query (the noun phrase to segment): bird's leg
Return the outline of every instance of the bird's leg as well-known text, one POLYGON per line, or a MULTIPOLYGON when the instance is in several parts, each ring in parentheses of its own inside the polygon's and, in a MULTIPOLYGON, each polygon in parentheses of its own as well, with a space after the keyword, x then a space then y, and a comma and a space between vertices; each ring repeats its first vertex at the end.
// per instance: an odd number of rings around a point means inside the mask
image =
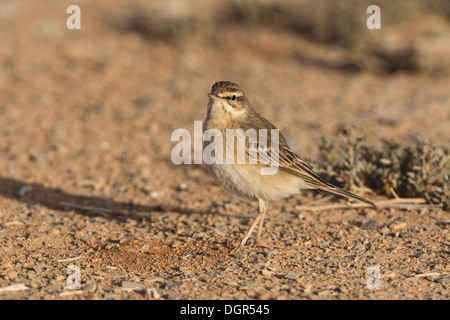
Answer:
POLYGON ((259 220, 259 224, 255 241, 253 245, 254 247, 257 246, 269 248, 272 246, 266 244, 261 240, 261 236, 264 220, 265 215, 267 210, 268 202, 263 200, 259 199, 259 211, 261 215, 261 216, 259 220))
POLYGON ((260 224, 258 228, 257 239, 259 238, 262 230, 261 218, 263 221, 266 210, 266 204, 263 200, 259 199, 259 205, 258 214, 247 232, 244 237, 240 244, 235 250, 237 251, 243 248, 245 245, 248 239, 252 233, 254 229, 258 223, 259 222, 260 224))
POLYGON ((259 221, 261 217, 261 216, 260 212, 255 219, 247 232, 244 237, 240 244, 235 250, 237 251, 243 248, 245 245, 248 239, 259 221))

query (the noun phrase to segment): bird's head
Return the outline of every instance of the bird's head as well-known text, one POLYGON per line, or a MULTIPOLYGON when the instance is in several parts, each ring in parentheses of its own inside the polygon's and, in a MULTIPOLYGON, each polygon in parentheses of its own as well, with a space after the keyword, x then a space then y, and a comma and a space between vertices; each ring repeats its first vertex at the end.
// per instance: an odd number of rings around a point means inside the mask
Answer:
POLYGON ((249 106, 248 101, 243 91, 238 84, 232 82, 226 81, 221 81, 215 83, 212 87, 211 92, 206 95, 210 98, 208 105, 208 116, 213 117, 232 117, 232 118, 244 116, 249 106))

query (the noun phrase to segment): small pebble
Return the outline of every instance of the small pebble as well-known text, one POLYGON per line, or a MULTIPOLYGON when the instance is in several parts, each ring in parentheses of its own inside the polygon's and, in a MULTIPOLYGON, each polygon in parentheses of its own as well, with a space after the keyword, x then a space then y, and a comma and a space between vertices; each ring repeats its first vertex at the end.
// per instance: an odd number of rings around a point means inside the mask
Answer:
POLYGON ((95 282, 92 282, 87 284, 81 289, 84 291, 90 292, 94 292, 95 291, 97 286, 95 282))
POLYGON ((161 297, 156 288, 147 288, 146 290, 145 288, 146 295, 147 293, 147 298, 150 299, 160 299, 161 297))
POLYGON ((291 272, 287 274, 284 277, 287 279, 291 279, 293 280, 298 278, 299 277, 299 273, 293 272, 291 272))
POLYGON ((183 292, 177 292, 175 293, 171 293, 167 295, 167 299, 170 300, 179 300, 183 298, 184 294, 183 292))
POLYGON ((330 294, 334 292, 330 290, 325 290, 318 292, 318 294, 317 295, 321 297, 330 295, 330 294))
POLYGON ((377 223, 376 220, 370 219, 363 221, 362 226, 360 227, 371 230, 376 228, 377 227, 377 223))
POLYGON ((149 244, 147 243, 145 243, 143 244, 139 247, 139 250, 142 252, 151 252, 151 248, 149 244))
POLYGON ((169 289, 174 287, 178 287, 183 285, 183 282, 181 281, 175 281, 175 282, 168 284, 166 284, 166 288, 169 289))
POLYGON ((33 187, 29 185, 22 185, 24 186, 20 187, 19 191, 16 193, 20 196, 25 196, 26 194, 27 193, 33 190, 33 187))
POLYGON ((244 254, 240 253, 236 253, 235 256, 235 258, 239 260, 243 260, 245 258, 244 254))
POLYGON ((183 183, 180 184, 179 187, 180 190, 187 190, 188 188, 188 184, 183 182, 183 183))
POLYGON ((100 146, 101 150, 105 150, 103 151, 109 150, 111 146, 109 142, 105 141, 104 141, 100 143, 100 146))
POLYGON ((371 218, 375 218, 377 215, 377 211, 375 210, 370 210, 370 211, 366 213, 365 217, 369 219, 371 218))
POLYGON ((329 242, 323 242, 320 244, 320 248, 324 249, 325 248, 329 248, 330 245, 329 242))
POLYGON ((129 280, 124 280, 126 281, 122 281, 121 285, 122 289, 129 290, 135 290, 140 289, 142 288, 142 284, 137 283, 129 280))
POLYGON ((227 229, 227 225, 225 224, 214 224, 214 229, 217 234, 221 236, 225 236, 226 234, 227 229))
POLYGON ((406 222, 400 222, 398 223, 394 223, 390 225, 390 227, 393 231, 397 231, 400 230, 405 229, 407 225, 406 226, 406 222))
POLYGON ((266 259, 272 259, 274 257, 274 253, 270 252, 269 252, 267 253, 266 254, 266 259))
POLYGON ((5 276, 7 276, 5 277, 9 279, 13 279, 17 278, 18 274, 15 270, 11 270, 7 272, 6 272, 5 276))
POLYGON ((262 275, 266 277, 268 277, 272 276, 273 272, 270 271, 265 269, 265 270, 262 271, 262 275))
POLYGON ((7 292, 12 292, 17 291, 28 290, 29 288, 23 284, 21 283, 16 283, 18 284, 14 284, 4 287, 0 287, 0 293, 7 292))
POLYGON ((160 197, 161 193, 162 192, 157 191, 153 191, 150 193, 150 197, 153 199, 156 199, 160 197))

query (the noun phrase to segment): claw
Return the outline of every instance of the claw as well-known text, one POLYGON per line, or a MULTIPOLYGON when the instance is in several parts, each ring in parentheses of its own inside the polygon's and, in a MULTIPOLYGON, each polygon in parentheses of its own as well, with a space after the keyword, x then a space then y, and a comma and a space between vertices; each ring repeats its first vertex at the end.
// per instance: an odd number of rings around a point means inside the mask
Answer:
POLYGON ((252 246, 253 247, 258 247, 269 248, 273 248, 273 246, 271 245, 266 244, 266 243, 261 240, 256 239, 252 246))

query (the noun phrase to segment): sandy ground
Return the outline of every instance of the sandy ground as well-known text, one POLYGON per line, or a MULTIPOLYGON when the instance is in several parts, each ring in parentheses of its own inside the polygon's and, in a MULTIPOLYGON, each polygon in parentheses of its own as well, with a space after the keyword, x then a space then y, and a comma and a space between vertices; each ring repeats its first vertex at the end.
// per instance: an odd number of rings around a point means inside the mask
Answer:
MULTIPOLYGON (((33 2, 16 0, 0 3, 0 245, 0 299, 450 299, 450 252, 449 213, 437 210, 356 209, 310 212, 298 209, 307 202, 321 203, 321 196, 305 194, 270 203, 263 236, 273 249, 249 247, 238 253, 232 252, 256 215, 257 203, 245 204, 233 198, 216 186, 202 165, 174 165, 171 161, 171 134, 177 127, 193 131, 194 122, 205 118, 208 90, 217 80, 231 80, 242 85, 254 108, 278 126, 288 139, 293 149, 306 158, 317 157, 317 138, 321 135, 335 137, 342 127, 354 124, 375 144, 382 138, 411 144, 417 135, 431 138, 441 145, 450 143, 450 82, 448 76, 430 76, 411 73, 384 75, 339 68, 339 51, 282 30, 207 27, 176 42, 153 38, 119 27, 132 8, 142 8, 144 1, 134 1, 125 5, 118 1, 78 1, 82 11, 82 30, 66 29, 66 3, 59 1, 33 2)), ((344 203, 344 199, 328 198, 322 201, 344 203)), ((380 200, 383 196, 368 194, 369 199, 380 200)))

